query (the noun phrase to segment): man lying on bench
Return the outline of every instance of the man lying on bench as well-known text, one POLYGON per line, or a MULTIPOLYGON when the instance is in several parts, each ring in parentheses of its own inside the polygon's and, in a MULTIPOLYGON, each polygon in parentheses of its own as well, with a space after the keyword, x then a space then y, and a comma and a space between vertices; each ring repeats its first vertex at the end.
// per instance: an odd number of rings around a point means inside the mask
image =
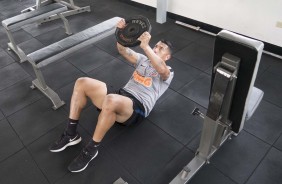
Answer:
MULTIPOLYGON (((94 105, 101 110, 93 137, 76 158, 71 163, 68 168, 72 172, 78 172, 82 171, 88 166, 89 162, 97 156, 98 152, 98 147, 107 131, 117 122, 126 125, 134 124, 140 122, 149 114, 157 100, 168 88, 173 78, 174 74, 170 67, 166 65, 166 61, 171 58, 171 43, 164 40, 158 42, 153 49, 148 45, 151 38, 150 33, 145 32, 137 39, 141 41, 140 47, 144 50, 146 56, 135 52, 129 48, 123 46, 117 43, 117 48, 119 52, 129 63, 133 64, 136 68, 129 81, 124 87, 115 91, 108 90, 106 83, 90 78, 79 78, 75 84, 71 100, 69 119, 67 126, 61 137, 55 143, 50 146, 49 150, 52 152, 58 152, 63 151, 66 147, 78 144, 81 140, 81 137, 77 131, 77 127, 81 111, 86 104, 87 98, 88 96, 94 105)), ((122 19, 118 22, 117 27, 121 29, 125 27, 125 21, 122 19)))

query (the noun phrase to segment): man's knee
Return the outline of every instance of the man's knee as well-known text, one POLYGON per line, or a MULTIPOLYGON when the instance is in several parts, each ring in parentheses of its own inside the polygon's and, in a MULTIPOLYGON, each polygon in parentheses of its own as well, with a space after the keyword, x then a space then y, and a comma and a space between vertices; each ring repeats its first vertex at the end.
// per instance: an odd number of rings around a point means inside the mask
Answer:
POLYGON ((75 83, 76 86, 81 86, 88 82, 90 79, 89 77, 81 77, 77 79, 75 83))
POLYGON ((104 110, 111 111, 115 111, 115 110, 118 105, 118 101, 115 94, 108 94, 107 96, 106 94, 105 100, 104 98, 102 109, 104 110))
POLYGON ((83 86, 81 87, 100 88, 106 88, 106 84, 104 82, 88 77, 81 77, 77 79, 75 83, 75 86, 79 87, 83 86))

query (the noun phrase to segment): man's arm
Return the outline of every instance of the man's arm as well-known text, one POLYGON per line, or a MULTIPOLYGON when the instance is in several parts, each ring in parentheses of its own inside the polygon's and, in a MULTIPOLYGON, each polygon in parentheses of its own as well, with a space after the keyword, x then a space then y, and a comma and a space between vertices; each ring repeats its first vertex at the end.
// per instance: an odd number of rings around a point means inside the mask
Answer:
POLYGON ((117 42, 117 48, 119 53, 128 61, 132 64, 135 65, 137 64, 137 61, 138 57, 136 52, 131 49, 127 47, 122 46, 122 45, 117 42))
MULTIPOLYGON (((128 61, 132 64, 136 65, 137 63, 137 61, 138 57, 136 52, 131 49, 127 47, 122 46, 122 45, 117 42, 117 48, 119 53, 128 61)), ((123 29, 126 25, 126 23, 124 19, 123 18, 117 23, 116 27, 120 29, 123 29)))
POLYGON ((149 59, 152 65, 159 74, 164 81, 168 79, 170 75, 170 71, 165 62, 157 55, 155 53, 151 47, 150 48, 149 42, 151 38, 151 36, 148 32, 144 32, 139 38, 139 39, 141 42, 140 47, 142 48, 149 59))

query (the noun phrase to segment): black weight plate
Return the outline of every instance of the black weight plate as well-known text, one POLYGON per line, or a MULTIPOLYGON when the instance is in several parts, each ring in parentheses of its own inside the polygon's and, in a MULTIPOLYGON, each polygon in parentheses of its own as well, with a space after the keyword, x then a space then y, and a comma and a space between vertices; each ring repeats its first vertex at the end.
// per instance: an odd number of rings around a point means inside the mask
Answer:
POLYGON ((126 19, 125 22, 126 22, 126 26, 122 29, 117 28, 115 33, 117 41, 122 45, 126 47, 133 47, 141 44, 139 40, 136 40, 146 31, 150 32, 151 30, 151 25, 147 17, 140 15, 126 19))

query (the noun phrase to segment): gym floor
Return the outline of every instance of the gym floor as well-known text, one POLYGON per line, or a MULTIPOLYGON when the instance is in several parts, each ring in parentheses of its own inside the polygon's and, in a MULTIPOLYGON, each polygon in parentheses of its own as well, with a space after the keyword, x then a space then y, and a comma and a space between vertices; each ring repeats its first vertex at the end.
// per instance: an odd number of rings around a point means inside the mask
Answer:
MULTIPOLYGON (((115 16, 126 17, 141 14, 149 18, 152 25, 152 47, 160 38, 168 38, 174 45, 173 59, 167 63, 175 70, 175 77, 170 87, 157 103, 153 111, 142 123, 129 127, 115 125, 107 134, 101 146, 98 157, 92 161, 85 171, 75 174, 68 172, 67 166, 91 137, 96 124, 98 113, 93 105, 89 102, 80 119, 79 131, 82 135, 84 141, 79 145, 71 147, 60 153, 52 153, 48 151, 49 144, 56 140, 63 131, 68 118, 69 102, 75 80, 79 77, 88 76, 101 80, 117 88, 122 86, 127 82, 133 70, 132 66, 128 65, 118 53, 116 47, 116 38, 112 36, 78 51, 67 57, 47 66, 43 72, 47 82, 62 98, 66 102, 65 106, 55 111, 51 107, 51 102, 37 90, 30 89, 31 82, 35 77, 30 64, 26 62, 20 64, 16 55, 6 49, 8 40, 3 27, 0 27, 0 184, 7 184, 54 183, 58 184, 85 183, 110 184, 121 177, 130 184, 165 184, 170 182, 177 174, 193 157, 198 145, 203 121, 198 117, 193 116, 189 113, 197 106, 205 113, 207 107, 210 84, 214 38, 205 34, 188 29, 177 25, 169 18, 165 24, 156 23, 155 12, 139 7, 135 7, 118 0, 76 0, 76 4, 82 6, 90 5, 92 11, 68 17, 73 33, 78 32, 115 16)), ((277 184, 282 182, 282 72, 282 60, 263 54, 256 81, 255 86, 263 90, 265 95, 261 103, 251 119, 245 123, 245 127, 239 135, 231 140, 226 142, 211 159, 211 163, 203 167, 191 180, 190 184, 277 184)), ((34 25, 25 26, 21 29, 14 32, 15 40, 25 52, 29 53, 66 37, 62 22, 58 20, 38 26, 34 25)), ((0 20, 15 16, 23 9, 35 4, 35 0, 0 0, 0 20)), ((141 52, 140 48, 136 47, 136 51, 141 52)))

